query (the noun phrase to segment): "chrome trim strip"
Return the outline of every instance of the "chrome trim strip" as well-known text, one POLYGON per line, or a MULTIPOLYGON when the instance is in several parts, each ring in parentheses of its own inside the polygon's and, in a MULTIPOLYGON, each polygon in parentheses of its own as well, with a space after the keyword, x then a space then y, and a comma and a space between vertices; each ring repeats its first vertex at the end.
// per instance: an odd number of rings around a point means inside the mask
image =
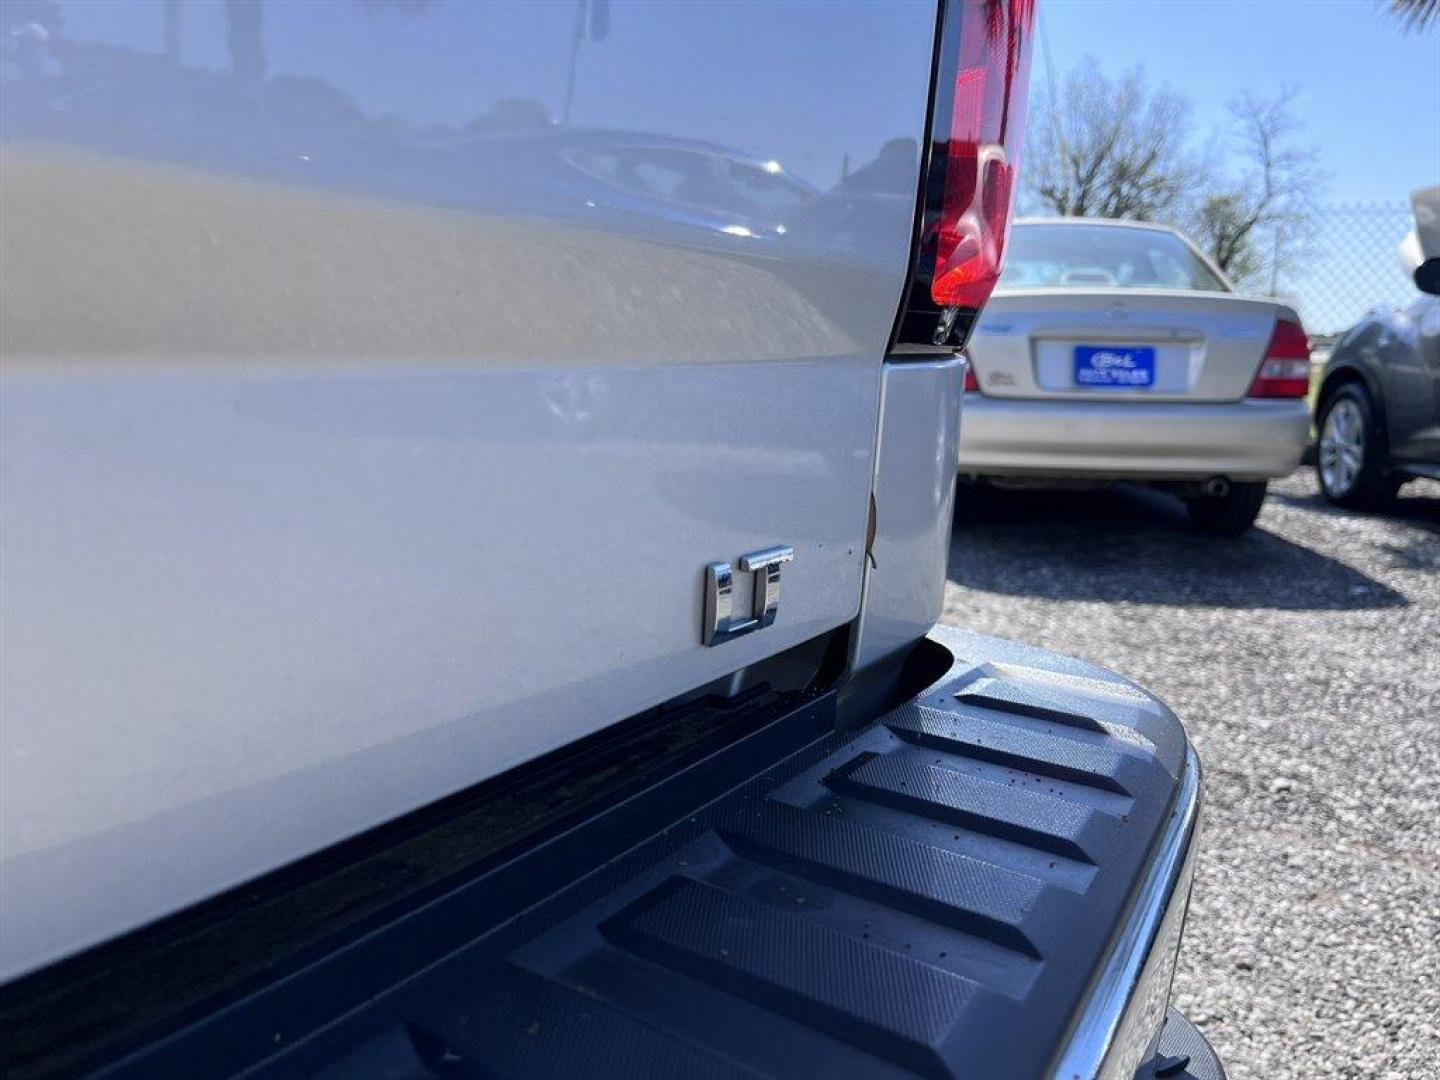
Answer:
POLYGON ((1157 1036, 1165 1014, 1193 874, 1201 808, 1201 767, 1193 747, 1187 747, 1185 766, 1171 818, 1136 900, 1081 1008, 1068 1041, 1050 1075, 1058 1080, 1087 1080, 1094 1077, 1130 1080, 1157 1036))

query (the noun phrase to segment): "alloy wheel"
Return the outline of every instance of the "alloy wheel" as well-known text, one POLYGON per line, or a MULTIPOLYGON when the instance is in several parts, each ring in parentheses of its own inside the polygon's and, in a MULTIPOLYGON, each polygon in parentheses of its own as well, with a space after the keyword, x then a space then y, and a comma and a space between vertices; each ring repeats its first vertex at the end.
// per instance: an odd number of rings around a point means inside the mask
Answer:
POLYGON ((1335 495, 1344 496, 1353 489, 1364 465, 1364 419, 1357 404, 1346 396, 1336 402, 1327 414, 1321 434, 1318 457, 1321 475, 1327 489, 1335 495))

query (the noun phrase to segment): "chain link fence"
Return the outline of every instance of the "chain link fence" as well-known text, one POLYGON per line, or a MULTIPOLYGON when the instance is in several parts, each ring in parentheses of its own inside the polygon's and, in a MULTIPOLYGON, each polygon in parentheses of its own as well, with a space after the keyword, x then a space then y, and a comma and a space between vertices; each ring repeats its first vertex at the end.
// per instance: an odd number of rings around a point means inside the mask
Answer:
POLYGON ((1339 203, 1322 206, 1316 220, 1316 232, 1303 253, 1280 278, 1278 293, 1296 307, 1313 339, 1326 340, 1343 331, 1376 306, 1409 303, 1417 294, 1413 282, 1401 270, 1397 247, 1414 224, 1409 201, 1399 200, 1391 202, 1339 203))

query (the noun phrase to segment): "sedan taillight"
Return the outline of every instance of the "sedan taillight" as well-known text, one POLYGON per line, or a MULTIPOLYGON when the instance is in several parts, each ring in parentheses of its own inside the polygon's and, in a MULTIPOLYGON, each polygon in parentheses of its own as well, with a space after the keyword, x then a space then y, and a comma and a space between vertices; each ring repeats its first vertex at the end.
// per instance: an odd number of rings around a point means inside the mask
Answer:
POLYGON ((1311 364, 1308 338, 1300 324, 1284 319, 1277 321, 1268 349, 1249 390, 1249 396, 1255 398, 1303 398, 1309 393, 1311 364))

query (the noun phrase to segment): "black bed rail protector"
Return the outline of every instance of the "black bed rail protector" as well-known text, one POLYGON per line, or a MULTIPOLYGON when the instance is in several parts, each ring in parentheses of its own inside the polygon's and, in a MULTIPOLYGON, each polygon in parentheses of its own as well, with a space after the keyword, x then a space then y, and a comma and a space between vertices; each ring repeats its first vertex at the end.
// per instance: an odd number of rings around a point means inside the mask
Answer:
MULTIPOLYGON (((108 1075, 186 1075, 461 1077, 918 1075, 1032 1076, 1053 1062, 1144 878, 1178 791, 1188 748, 1178 722, 1156 700, 1097 668, 987 638, 941 631, 954 666, 918 697, 858 731, 825 734, 679 820, 655 819, 649 839, 601 854, 609 861, 510 920, 483 933, 468 932, 465 905, 439 903, 424 962, 406 971, 405 952, 428 913, 413 913, 406 934, 383 927, 347 948, 107 1069, 108 1075), (374 967, 403 973, 355 1006, 346 980, 374 967)), ((499 893, 556 855, 540 849, 534 865, 465 885, 478 927, 499 893)), ((635 833, 596 821, 596 841, 635 833)))

